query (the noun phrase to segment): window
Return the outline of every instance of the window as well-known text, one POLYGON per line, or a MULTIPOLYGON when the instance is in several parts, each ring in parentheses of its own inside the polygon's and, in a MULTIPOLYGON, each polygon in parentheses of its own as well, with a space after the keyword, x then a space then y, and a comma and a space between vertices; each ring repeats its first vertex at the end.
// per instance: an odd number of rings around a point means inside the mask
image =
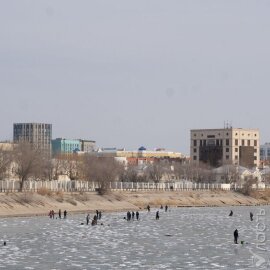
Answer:
POLYGON ((257 156, 254 156, 254 160, 257 160, 257 156))
POLYGON ((226 148, 226 152, 229 152, 229 148, 226 148))
POLYGON ((226 146, 229 146, 229 139, 226 139, 226 146))
POLYGON ((235 139, 235 145, 238 146, 238 139, 235 139))
POLYGON ((196 134, 194 134, 194 137, 196 137, 196 134))
POLYGON ((197 145, 197 140, 193 140, 193 146, 196 147, 197 145))
POLYGON ((257 146, 257 140, 254 140, 254 146, 257 146))
POLYGON ((237 154, 236 156, 235 154, 235 160, 239 159, 238 158, 237 154))
POLYGON ((197 156, 193 156, 193 160, 197 160, 197 156))
POLYGON ((230 159, 229 158, 229 155, 226 155, 226 160, 230 159))
POLYGON ((245 140, 242 140, 242 146, 245 146, 245 140))
POLYGON ((196 147, 195 149, 194 147, 194 153, 198 152, 197 151, 196 147))
POLYGON ((238 152, 238 148, 235 148, 235 152, 238 152))
POLYGON ((250 145, 250 140, 247 140, 247 143, 249 147, 250 145))

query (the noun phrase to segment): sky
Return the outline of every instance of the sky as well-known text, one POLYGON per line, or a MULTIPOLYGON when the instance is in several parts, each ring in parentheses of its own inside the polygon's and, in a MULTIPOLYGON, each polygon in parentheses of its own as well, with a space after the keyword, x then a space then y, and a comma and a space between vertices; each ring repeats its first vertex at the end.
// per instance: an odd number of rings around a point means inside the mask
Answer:
POLYGON ((94 0, 56 0, 2 0, 0 15, 0 140, 12 140, 13 123, 24 122, 36 122, 53 123, 53 137, 95 139, 98 147, 115 147, 133 150, 144 145, 147 149, 162 148, 189 154, 190 129, 209 128, 224 128, 224 122, 229 122, 233 127, 252 128, 260 128, 261 144, 270 141, 270 126, 268 122, 270 94, 270 0, 264 0, 166 0, 94 0))

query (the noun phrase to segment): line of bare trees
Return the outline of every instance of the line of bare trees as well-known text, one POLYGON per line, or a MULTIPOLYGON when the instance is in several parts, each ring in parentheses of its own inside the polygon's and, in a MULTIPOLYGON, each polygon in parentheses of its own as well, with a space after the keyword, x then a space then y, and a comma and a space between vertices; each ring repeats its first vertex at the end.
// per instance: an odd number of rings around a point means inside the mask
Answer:
MULTIPOLYGON (((187 162, 164 160, 156 160, 152 163, 140 165, 127 165, 120 163, 113 158, 97 157, 89 155, 82 155, 60 156, 51 160, 49 155, 27 143, 20 143, 10 150, 0 149, 0 179, 7 179, 9 175, 16 176, 21 183, 21 189, 23 189, 25 181, 30 180, 58 180, 61 175, 66 175, 72 180, 78 179, 88 181, 94 181, 100 183, 100 193, 104 193, 108 188, 109 182, 115 181, 132 182, 157 182, 174 180, 175 181, 184 179, 199 183, 205 182, 209 183, 217 181, 217 176, 211 167, 205 164, 200 164, 199 166, 195 166, 187 162)), ((225 170, 221 176, 223 183, 234 183, 240 178, 236 169, 230 168, 230 170, 225 170)))

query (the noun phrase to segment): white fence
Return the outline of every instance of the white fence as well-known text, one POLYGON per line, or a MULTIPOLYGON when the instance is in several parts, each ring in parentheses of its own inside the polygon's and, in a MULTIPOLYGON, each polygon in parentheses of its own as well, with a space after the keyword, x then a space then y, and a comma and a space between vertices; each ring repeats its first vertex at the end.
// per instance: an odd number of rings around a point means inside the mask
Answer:
MULTIPOLYGON (((235 184, 211 183, 195 183, 184 181, 179 182, 158 183, 150 182, 145 183, 139 182, 113 182, 109 183, 109 189, 116 191, 133 191, 162 190, 172 191, 193 190, 237 190, 243 187, 235 184)), ((23 191, 29 191, 36 192, 43 188, 53 191, 76 192, 92 192, 96 191, 100 187, 99 183, 95 182, 81 181, 76 180, 72 181, 60 181, 55 180, 51 181, 24 181, 23 191)), ((21 183, 18 181, 7 180, 5 181, 0 181, 0 192, 18 192, 20 189, 21 183)), ((258 186, 253 186, 253 188, 264 189, 266 185, 256 185, 258 186)))

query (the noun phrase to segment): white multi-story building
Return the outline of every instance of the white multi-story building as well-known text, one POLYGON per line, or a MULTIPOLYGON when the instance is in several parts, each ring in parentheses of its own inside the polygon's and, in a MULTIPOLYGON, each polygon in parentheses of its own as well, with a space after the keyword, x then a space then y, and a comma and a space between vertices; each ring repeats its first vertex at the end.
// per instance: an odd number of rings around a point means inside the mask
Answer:
POLYGON ((250 168, 259 166, 260 162, 259 133, 258 129, 227 128, 226 128, 222 129, 201 129, 191 130, 190 137, 190 154, 192 163, 198 164, 201 163, 206 163, 212 166, 217 167, 226 164, 240 165, 241 166, 250 168))

